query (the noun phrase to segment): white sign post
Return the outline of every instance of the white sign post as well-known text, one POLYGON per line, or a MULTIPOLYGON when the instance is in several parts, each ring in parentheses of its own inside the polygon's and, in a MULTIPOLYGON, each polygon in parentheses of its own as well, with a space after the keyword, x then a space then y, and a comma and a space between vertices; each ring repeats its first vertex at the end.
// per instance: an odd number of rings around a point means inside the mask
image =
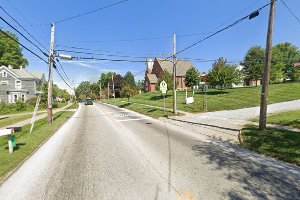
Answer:
POLYGON ((164 97, 164 116, 165 114, 166 104, 165 99, 165 95, 167 91, 167 83, 164 81, 163 80, 160 84, 160 90, 162 93, 164 97))

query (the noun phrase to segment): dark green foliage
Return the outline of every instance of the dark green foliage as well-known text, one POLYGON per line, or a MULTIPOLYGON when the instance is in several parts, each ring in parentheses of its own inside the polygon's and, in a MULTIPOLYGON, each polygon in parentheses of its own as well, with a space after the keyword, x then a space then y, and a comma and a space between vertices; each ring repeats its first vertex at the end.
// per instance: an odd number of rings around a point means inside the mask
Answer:
POLYGON ((199 83, 199 73, 197 69, 193 67, 186 72, 186 77, 185 82, 186 86, 190 87, 197 86, 199 83))
POLYGON ((232 66, 228 64, 226 60, 223 58, 219 58, 217 62, 214 63, 211 70, 209 71, 208 76, 208 80, 210 85, 213 86, 218 86, 221 88, 221 92, 222 91, 224 87, 230 86, 234 83, 236 83, 236 84, 240 82, 240 74, 238 70, 237 71, 236 66, 232 66))
MULTIPOLYGON (((11 65, 14 69, 16 69, 20 68, 20 66, 26 67, 28 64, 28 63, 27 59, 23 58, 22 49, 19 45, 19 44, 14 41, 8 37, 3 33, 0 33, 0 66, 4 65, 5 66, 11 65)), ((16 40, 18 41, 18 37, 15 35, 7 31, 6 33, 16 40)))
POLYGON ((124 83, 132 87, 136 87, 136 85, 134 77, 132 73, 128 71, 125 75, 124 78, 124 83))

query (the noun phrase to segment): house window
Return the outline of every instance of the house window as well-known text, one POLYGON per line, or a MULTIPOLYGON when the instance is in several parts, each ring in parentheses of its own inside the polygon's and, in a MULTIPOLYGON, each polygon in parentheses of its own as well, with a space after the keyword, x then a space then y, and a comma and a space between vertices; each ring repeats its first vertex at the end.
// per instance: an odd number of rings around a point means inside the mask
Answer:
POLYGON ((25 102, 26 100, 25 94, 22 94, 21 97, 22 102, 25 102))
POLYGON ((1 85, 7 86, 8 85, 8 81, 1 81, 1 85))
POLYGON ((7 72, 6 71, 2 71, 2 77, 7 77, 7 72))
POLYGON ((16 103, 18 100, 18 96, 19 95, 15 94, 13 96, 13 103, 16 103))
POLYGON ((21 86, 21 81, 20 80, 16 80, 15 85, 16 90, 17 89, 21 89, 22 85, 21 86))

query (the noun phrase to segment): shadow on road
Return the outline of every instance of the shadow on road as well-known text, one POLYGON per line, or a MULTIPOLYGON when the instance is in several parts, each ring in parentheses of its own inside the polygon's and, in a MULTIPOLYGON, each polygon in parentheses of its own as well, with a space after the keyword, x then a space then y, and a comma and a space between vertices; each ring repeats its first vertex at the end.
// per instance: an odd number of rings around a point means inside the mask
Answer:
POLYGON ((269 167, 263 163, 255 162, 245 157, 243 158, 234 152, 224 151, 224 149, 212 143, 206 143, 208 144, 201 143, 201 145, 196 145, 192 146, 192 151, 194 151, 197 156, 201 157, 205 156, 208 160, 208 164, 212 164, 216 166, 213 170, 227 170, 227 179, 240 183, 240 188, 234 188, 230 191, 225 192, 223 197, 229 197, 232 199, 248 199, 250 193, 251 199, 292 199, 290 200, 299 199, 300 195, 300 173, 285 173, 278 167, 269 167))

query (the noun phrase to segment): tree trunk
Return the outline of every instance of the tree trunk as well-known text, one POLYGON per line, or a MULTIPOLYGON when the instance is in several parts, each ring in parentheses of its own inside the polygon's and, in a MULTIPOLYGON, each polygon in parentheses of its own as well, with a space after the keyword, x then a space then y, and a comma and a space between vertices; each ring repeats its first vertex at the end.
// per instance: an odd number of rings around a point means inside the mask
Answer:
POLYGON ((256 88, 258 86, 257 82, 259 81, 257 80, 255 80, 256 88))

